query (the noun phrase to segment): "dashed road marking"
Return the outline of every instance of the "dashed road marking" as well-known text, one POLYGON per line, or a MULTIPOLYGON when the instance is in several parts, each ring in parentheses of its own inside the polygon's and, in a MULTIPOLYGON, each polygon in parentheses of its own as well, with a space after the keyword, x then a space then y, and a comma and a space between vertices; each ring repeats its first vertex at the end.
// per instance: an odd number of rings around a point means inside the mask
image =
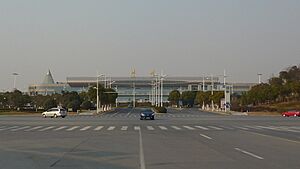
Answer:
POLYGON ((94 130, 94 131, 98 131, 104 128, 104 126, 97 126, 94 130))
POLYGON ((202 126, 195 126, 196 128, 204 130, 208 130, 210 129, 202 126))
POLYGON ((206 135, 202 134, 199 135, 207 139, 212 140, 212 138, 206 135))
POLYGON ((157 126, 162 130, 169 130, 164 126, 157 126))
POLYGON ((91 128, 93 126, 87 126, 85 127, 81 129, 79 130, 81 131, 85 131, 91 128))
POLYGON ((53 130, 53 131, 57 131, 67 128, 67 126, 62 126, 60 127, 53 130))
POLYGON ((111 131, 115 129, 117 127, 113 126, 111 126, 106 129, 109 131, 111 131))
POLYGON ((45 127, 43 126, 38 126, 31 128, 24 131, 31 131, 39 129, 45 127))
POLYGON ((55 128, 57 126, 49 126, 51 127, 47 127, 43 129, 37 130, 40 131, 45 131, 55 128))
POLYGON ((264 158, 260 156, 254 154, 250 152, 243 150, 239 148, 235 148, 235 150, 236 150, 243 153, 258 159, 263 160, 264 158))
POLYGON ((128 130, 128 126, 123 126, 122 125, 121 130, 124 131, 128 130))
POLYGON ((147 126, 147 129, 149 130, 153 130, 155 129, 151 126, 147 126))
POLYGON ((72 131, 80 127, 81 126, 74 126, 70 128, 65 131, 72 131))
POLYGON ((176 126, 171 126, 173 129, 178 130, 182 130, 182 129, 176 126))
POLYGON ((195 128, 188 126, 182 126, 185 128, 189 130, 195 130, 195 128))
POLYGON ((225 130, 221 128, 220 127, 212 126, 207 126, 210 128, 217 130, 225 130))
POLYGON ((32 126, 26 126, 22 127, 9 130, 11 131, 17 131, 27 129, 31 127, 32 126))

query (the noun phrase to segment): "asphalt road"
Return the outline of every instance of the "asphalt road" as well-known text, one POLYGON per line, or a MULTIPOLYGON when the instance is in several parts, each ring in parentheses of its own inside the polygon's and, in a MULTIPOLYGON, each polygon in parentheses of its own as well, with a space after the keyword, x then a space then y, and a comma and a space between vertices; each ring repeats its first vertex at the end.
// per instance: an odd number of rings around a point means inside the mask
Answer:
POLYGON ((65 119, 43 118, 36 116, 0 116, 0 169, 65 169, 69 168, 74 169, 180 169, 184 168, 191 169, 284 169, 299 169, 300 163, 300 117, 285 118, 281 117, 259 117, 237 116, 226 116, 205 112, 201 112, 196 109, 171 110, 166 114, 160 114, 156 116, 156 120, 139 120, 139 113, 142 109, 116 109, 115 111, 95 116, 69 116, 65 119))

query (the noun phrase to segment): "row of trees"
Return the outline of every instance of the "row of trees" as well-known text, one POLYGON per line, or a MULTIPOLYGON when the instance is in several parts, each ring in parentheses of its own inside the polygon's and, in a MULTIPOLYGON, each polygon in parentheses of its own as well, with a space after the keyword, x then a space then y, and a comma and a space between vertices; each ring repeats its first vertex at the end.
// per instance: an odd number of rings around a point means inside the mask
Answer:
POLYGON ((294 66, 280 72, 278 77, 273 77, 268 80, 268 83, 264 83, 254 86, 251 90, 247 92, 242 94, 242 95, 238 100, 240 104, 240 105, 244 106, 245 105, 257 105, 273 103, 279 102, 296 101, 300 101, 300 67, 294 66))
POLYGON ((211 101, 220 106, 221 99, 224 98, 224 92, 222 91, 215 91, 212 95, 211 91, 204 92, 202 91, 185 91, 181 93, 177 90, 173 90, 175 91, 170 92, 168 100, 170 103, 172 105, 193 107, 195 104, 198 105, 203 105, 211 104, 211 101))
MULTIPOLYGON (((0 108, 5 109, 16 109, 14 110, 22 109, 43 109, 45 110, 53 107, 60 106, 76 111, 79 109, 91 109, 95 108, 97 97, 96 98, 97 93, 97 89, 94 87, 90 87, 88 91, 80 93, 74 92, 62 92, 62 94, 56 94, 44 96, 45 95, 30 96, 21 92, 21 91, 16 90, 12 92, 0 93, 0 108)), ((100 85, 99 88, 99 99, 102 105, 109 105, 114 104, 116 99, 118 96, 114 89, 107 89, 100 85)))

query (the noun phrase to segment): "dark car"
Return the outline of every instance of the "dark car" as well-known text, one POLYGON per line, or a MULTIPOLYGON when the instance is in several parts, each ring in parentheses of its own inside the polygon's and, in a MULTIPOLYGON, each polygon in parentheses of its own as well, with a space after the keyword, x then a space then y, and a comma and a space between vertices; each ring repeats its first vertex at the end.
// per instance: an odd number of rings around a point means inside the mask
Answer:
POLYGON ((148 118, 152 120, 154 120, 155 114, 152 110, 145 110, 141 112, 140 115, 140 120, 143 120, 148 118))

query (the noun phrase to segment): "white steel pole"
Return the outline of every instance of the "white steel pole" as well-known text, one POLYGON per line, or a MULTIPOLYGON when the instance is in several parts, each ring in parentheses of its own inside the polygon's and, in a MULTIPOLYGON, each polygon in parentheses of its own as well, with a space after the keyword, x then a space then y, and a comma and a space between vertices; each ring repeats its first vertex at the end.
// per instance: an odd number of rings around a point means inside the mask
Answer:
POLYGON ((161 77, 161 107, 163 107, 163 77, 161 77))
MULTIPOLYGON (((214 93, 213 94, 214 90, 213 92, 214 89, 212 88, 214 88, 213 75, 211 75, 211 93, 212 97, 214 93)), ((214 110, 214 102, 212 98, 211 102, 212 106, 211 104, 212 107, 212 110, 214 110)))
POLYGON ((97 79, 96 77, 97 83, 97 89, 96 87, 97 91, 97 98, 96 96, 97 100, 97 112, 96 112, 98 115, 99 111, 99 76, 97 72, 97 79))
POLYGON ((226 113, 227 111, 227 93, 226 89, 227 91, 226 80, 226 70, 224 70, 224 100, 225 98, 224 109, 226 113))

